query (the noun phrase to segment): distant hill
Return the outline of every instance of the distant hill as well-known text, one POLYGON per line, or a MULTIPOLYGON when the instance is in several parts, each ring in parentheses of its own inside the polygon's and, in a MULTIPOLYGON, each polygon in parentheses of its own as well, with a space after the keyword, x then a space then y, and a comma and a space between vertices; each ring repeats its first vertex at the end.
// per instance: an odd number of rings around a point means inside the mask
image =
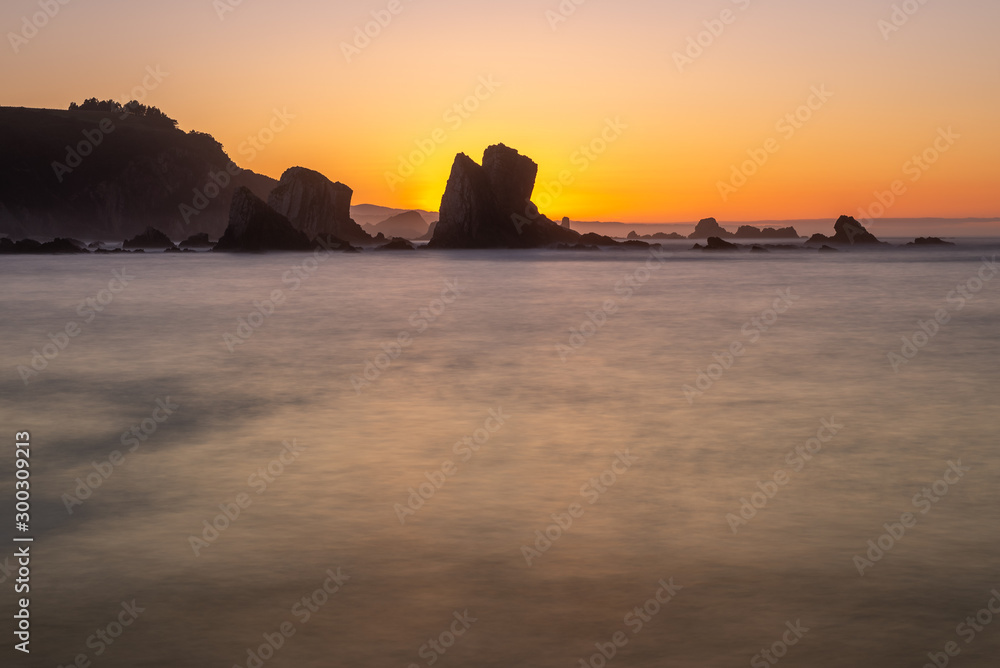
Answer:
POLYGON ((382 232, 387 238, 400 237, 411 240, 416 240, 427 234, 429 226, 422 215, 416 211, 408 211, 393 216, 376 224, 362 225, 373 237, 382 232))
MULTIPOLYGON (((394 216, 411 211, 406 209, 398 209, 370 204, 359 204, 351 207, 351 217, 362 226, 378 224, 394 216)), ((438 213, 422 210, 415 210, 427 224, 438 220, 438 213)))
POLYGON ((0 234, 15 237, 72 237, 82 239, 118 240, 137 235, 151 225, 178 240, 203 231, 216 239, 226 228, 231 197, 236 188, 243 185, 265 200, 276 180, 236 167, 216 139, 205 133, 184 132, 159 119, 108 111, 58 110, 0 107, 0 234))

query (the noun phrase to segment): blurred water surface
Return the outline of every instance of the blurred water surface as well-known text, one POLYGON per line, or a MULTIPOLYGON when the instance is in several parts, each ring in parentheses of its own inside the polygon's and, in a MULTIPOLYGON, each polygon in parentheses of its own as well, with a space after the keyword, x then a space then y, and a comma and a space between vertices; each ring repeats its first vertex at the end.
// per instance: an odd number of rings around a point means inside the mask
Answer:
MULTIPOLYGON (((780 661, 784 666, 921 666, 953 640, 961 649, 956 666, 995 666, 1000 655, 1000 620, 967 639, 955 627, 985 606, 1000 583, 1000 493, 997 454, 1000 277, 961 306, 947 295, 974 277, 997 247, 712 257, 672 248, 662 263, 637 252, 480 252, 337 255, 309 267, 304 255, 2 258, 0 344, 4 362, 0 393, 8 446, 17 430, 33 434, 32 666, 69 665, 81 653, 96 666, 248 666, 248 653, 287 622, 294 631, 263 665, 302 668, 325 666, 600 666, 594 654, 620 631, 628 641, 607 664, 625 667, 770 665, 754 655, 780 641, 789 621, 809 629, 780 661), (854 559, 906 511, 918 522, 861 577, 854 559), (942 307, 951 318, 912 359, 894 371, 887 357, 942 307), (23 382, 17 370, 72 321, 81 331, 43 370, 23 382), (780 470, 788 481, 734 534, 732 516, 780 470), (117 449, 126 459, 81 503, 67 506, 68 496, 117 449), (243 493, 251 503, 211 541, 194 548, 191 539, 243 493), (720 355, 738 341, 745 350, 700 396, 685 392, 720 355), (93 635, 134 599, 144 611, 111 645, 93 635), (673 578, 678 594, 640 625, 627 616, 673 578), (968 470, 934 503, 913 501, 959 461, 968 470), (237 326, 278 290, 281 300, 245 341, 237 326), (100 312, 87 306, 123 267, 129 282, 100 312), (840 426, 809 461, 796 458, 825 420, 840 426), (302 605, 338 569, 350 578, 321 605, 302 605), (414 512, 410 491, 431 480, 441 487, 414 512), (767 312, 781 290, 794 298, 775 323, 767 312), (573 504, 583 509, 565 531, 550 528, 573 504), (163 422, 152 421, 158 400, 177 406, 163 422), (557 537, 544 552, 536 530, 557 537), (122 435, 136 424, 145 441, 122 435), (226 334, 243 341, 229 352, 226 334)), ((1 461, 3 499, 13 498, 12 456, 1 461)), ((13 614, 13 593, 0 597, 0 613, 13 614)))

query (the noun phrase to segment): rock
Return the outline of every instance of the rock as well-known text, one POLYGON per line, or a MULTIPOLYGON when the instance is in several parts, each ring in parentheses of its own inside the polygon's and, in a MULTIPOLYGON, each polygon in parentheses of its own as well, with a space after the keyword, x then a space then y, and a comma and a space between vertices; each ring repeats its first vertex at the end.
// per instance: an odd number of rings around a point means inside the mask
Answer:
POLYGON ((430 223, 427 233, 418 239, 414 239, 417 241, 429 241, 433 238, 434 232, 438 224, 438 221, 433 221, 435 222, 430 223))
POLYGON ((208 233, 200 233, 191 236, 180 244, 180 248, 210 248, 214 245, 210 240, 208 233))
POLYGON ((352 253, 360 252, 361 249, 353 246, 347 242, 331 235, 319 235, 313 242, 313 249, 318 250, 325 250, 331 252, 335 251, 352 253))
POLYGON ((375 249, 377 251, 414 251, 416 247, 406 239, 399 237, 394 238, 388 243, 375 249))
POLYGON ((568 244, 562 243, 555 246, 555 250, 580 251, 601 251, 597 246, 581 244, 568 244))
POLYGON ((865 245, 873 245, 882 243, 854 218, 842 215, 834 225, 835 233, 832 238, 821 234, 815 234, 810 238, 808 243, 813 244, 865 245))
POLYGON ((936 237, 928 237, 924 238, 916 238, 916 240, 905 245, 910 246, 929 246, 933 245, 944 246, 955 246, 956 244, 948 242, 936 237))
POLYGON ((831 247, 827 245, 823 245, 819 250, 821 252, 840 252, 838 249, 831 247))
POLYGON ((707 241, 707 246, 703 249, 706 251, 732 251, 739 250, 740 246, 723 240, 723 239, 716 237, 710 237, 707 241))
POLYGON ((631 231, 626 239, 633 240, 637 240, 641 239, 648 240, 683 240, 688 238, 676 233, 657 233, 650 235, 639 235, 636 231, 631 231))
POLYGON ((735 238, 744 239, 773 239, 800 238, 794 227, 778 228, 773 228, 769 227, 761 229, 753 226, 745 225, 739 228, 734 236, 735 238))
POLYGON ((131 239, 124 241, 123 248, 127 249, 142 248, 159 249, 175 247, 175 244, 162 232, 152 227, 147 227, 143 233, 131 239))
POLYGON ((771 252, 767 249, 759 245, 754 244, 751 248, 751 252, 756 253, 768 253, 771 252))
POLYGON ((702 220, 698 223, 694 232, 687 237, 690 239, 707 239, 711 237, 722 238, 733 238, 735 235, 720 226, 715 218, 708 218, 702 220))
POLYGON ((633 230, 632 232, 631 230, 627 236, 628 241, 629 240, 637 240, 642 238, 641 236, 637 234, 637 232, 633 230))
POLYGON ((386 237, 383 233, 379 232, 374 238, 373 241, 380 243, 383 243, 387 241, 386 237))
POLYGON ((30 239, 26 239, 16 242, 4 237, 0 242, 0 254, 72 254, 89 253, 89 251, 73 240, 62 238, 57 238, 52 241, 43 243, 30 239))
POLYGON ((564 217, 562 220, 562 227, 566 229, 572 229, 571 226, 571 222, 569 217, 564 217))
POLYGON ((530 201, 538 166, 529 158, 501 144, 485 149, 482 167, 463 153, 456 156, 440 208, 440 218, 428 247, 433 248, 535 248, 561 243, 579 243, 581 235, 552 221, 540 214, 530 201))
POLYGON ((229 224, 223 236, 213 250, 217 252, 259 252, 273 250, 292 251, 309 250, 313 247, 306 234, 295 228, 288 219, 280 214, 246 188, 241 186, 234 194, 230 210, 229 224))
POLYGON ((393 216, 375 225, 366 226, 367 233, 372 234, 383 233, 386 237, 393 238, 398 237, 410 240, 417 240, 428 233, 428 225, 417 211, 408 211, 393 216))
POLYGON ((321 234, 328 234, 349 242, 360 243, 371 242, 371 236, 350 217, 350 209, 353 190, 344 184, 332 182, 321 173, 301 167, 292 167, 284 172, 280 181, 268 197, 269 206, 289 220, 296 229, 303 232, 311 239, 321 234))

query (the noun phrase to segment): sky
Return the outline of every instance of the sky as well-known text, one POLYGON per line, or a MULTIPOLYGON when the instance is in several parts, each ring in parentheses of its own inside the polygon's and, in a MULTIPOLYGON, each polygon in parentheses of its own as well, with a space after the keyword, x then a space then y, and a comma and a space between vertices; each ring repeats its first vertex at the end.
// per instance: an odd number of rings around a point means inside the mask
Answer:
POLYGON ((540 164, 534 199, 551 218, 637 222, 834 218, 843 213, 881 217, 999 217, 1000 75, 1000 4, 992 0, 844 0, 832 4, 797 0, 367 0, 363 1, 269 0, 5 0, 0 9, 0 105, 60 108, 87 98, 143 99, 179 121, 181 128, 212 133, 238 165, 277 178, 290 166, 307 166, 355 189, 354 203, 437 210, 455 154, 463 152, 479 161, 486 146, 504 142, 540 164))

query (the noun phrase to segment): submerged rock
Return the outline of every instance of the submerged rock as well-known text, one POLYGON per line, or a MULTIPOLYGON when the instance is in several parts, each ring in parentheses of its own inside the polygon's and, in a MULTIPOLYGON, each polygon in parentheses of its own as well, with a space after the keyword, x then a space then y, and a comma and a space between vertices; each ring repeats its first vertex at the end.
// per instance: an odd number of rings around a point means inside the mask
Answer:
POLYGON ((49 242, 40 242, 30 239, 25 239, 17 242, 4 237, 0 242, 0 254, 72 254, 89 253, 89 251, 73 240, 62 238, 57 238, 49 242))
POLYGON ((905 245, 910 246, 931 246, 935 245, 942 246, 955 246, 956 244, 949 242, 937 237, 920 237, 922 238, 917 238, 912 242, 905 245))
POLYGON ((707 239, 707 245, 702 249, 706 251, 734 251, 739 250, 740 246, 726 241, 717 237, 711 237, 707 239))
POLYGON ((213 250, 217 252, 225 251, 236 252, 257 252, 273 250, 290 251, 309 250, 313 247, 306 234, 296 229, 289 220, 277 212, 247 188, 241 187, 234 194, 230 210, 229 224, 223 236, 213 250))
POLYGON ((180 243, 180 248, 210 248, 214 245, 210 240, 208 233, 199 233, 192 236, 180 243))
POLYGON ((378 247, 374 250, 379 251, 415 251, 415 246, 406 239, 400 237, 396 237, 386 244, 378 247))

